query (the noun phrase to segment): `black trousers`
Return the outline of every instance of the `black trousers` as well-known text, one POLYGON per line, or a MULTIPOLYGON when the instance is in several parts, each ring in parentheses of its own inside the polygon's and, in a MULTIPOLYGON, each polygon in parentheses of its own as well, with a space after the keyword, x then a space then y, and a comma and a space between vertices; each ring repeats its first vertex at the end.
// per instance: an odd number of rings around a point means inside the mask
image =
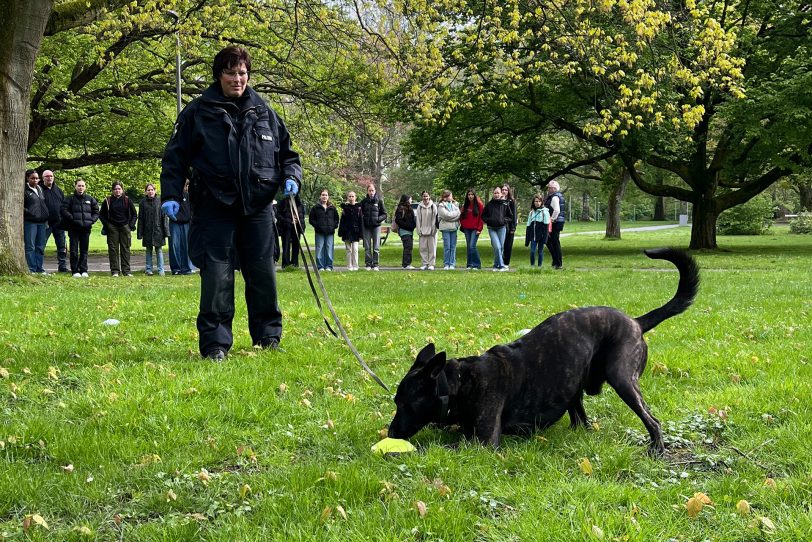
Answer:
POLYGON ((551 255, 553 267, 562 267, 562 254, 559 237, 564 226, 564 222, 559 222, 557 221, 552 223, 552 230, 549 235, 548 239, 546 243, 551 255))
POLYGON ((270 205, 255 214, 245 215, 239 205, 224 205, 210 196, 193 204, 189 240, 189 250, 192 263, 200 269, 201 283, 200 309, 197 319, 200 353, 205 356, 218 347, 228 352, 233 343, 232 324, 235 310, 234 291, 234 263, 238 261, 244 279, 249 331, 254 345, 259 344, 264 339, 274 338, 280 341, 282 333, 282 314, 278 305, 274 260, 273 212, 270 205))
POLYGON ((411 265, 412 261, 413 251, 413 235, 405 235, 401 237, 403 247, 402 260, 402 267, 406 267, 411 265))
POLYGON ((511 257, 515 234, 515 229, 512 233, 508 228, 505 235, 505 240, 503 248, 503 262, 506 266, 510 264, 511 257))
POLYGON ((75 229, 69 230, 69 241, 70 263, 71 273, 85 273, 88 271, 87 260, 91 230, 89 229, 75 229))
POLYGON ((277 224, 279 227, 282 243, 282 252, 281 256, 283 269, 291 265, 298 267, 299 263, 300 243, 299 237, 294 229, 294 225, 286 223, 277 224))

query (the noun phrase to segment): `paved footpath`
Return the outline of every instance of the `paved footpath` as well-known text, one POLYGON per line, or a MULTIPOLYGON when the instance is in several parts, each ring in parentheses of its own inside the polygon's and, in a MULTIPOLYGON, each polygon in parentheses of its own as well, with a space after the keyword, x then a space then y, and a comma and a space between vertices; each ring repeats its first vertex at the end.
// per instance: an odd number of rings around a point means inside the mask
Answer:
MULTIPOLYGON (((96 254, 89 255, 88 260, 89 273, 110 272, 109 260, 106 254, 96 254)), ((145 267, 145 253, 134 253, 131 257, 131 268, 133 274, 143 274, 145 267)), ((620 232, 629 232, 652 231, 680 227, 676 224, 642 227, 636 228, 622 228, 620 232)), ((52 273, 57 271, 57 265, 55 255, 51 250, 46 256, 45 268, 47 272, 52 273)), ((604 234, 604 230, 581 232, 562 232, 560 236, 565 237, 576 235, 587 235, 604 234)), ((396 234, 393 234, 386 244, 400 246, 400 241, 396 234)), ((164 251, 165 270, 168 277, 170 274, 167 251, 164 251)), ((402 267, 381 267, 381 271, 402 270, 402 267)), ((343 243, 337 242, 335 248, 337 253, 344 250, 343 243)), ((336 263, 343 261, 345 256, 336 254, 336 263)), ((346 267, 335 265, 336 271, 346 271, 346 267)), ((517 235, 515 242, 521 241, 522 237, 517 235)), ((455 271, 467 271, 463 266, 455 271)), ((442 260, 437 270, 442 271, 442 260)), ((363 267, 360 271, 366 271, 363 267)))

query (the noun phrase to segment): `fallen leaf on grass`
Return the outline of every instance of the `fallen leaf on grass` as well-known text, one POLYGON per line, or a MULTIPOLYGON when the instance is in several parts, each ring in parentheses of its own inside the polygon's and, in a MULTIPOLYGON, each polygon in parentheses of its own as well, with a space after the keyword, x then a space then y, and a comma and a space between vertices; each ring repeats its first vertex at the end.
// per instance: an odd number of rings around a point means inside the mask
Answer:
POLYGON ((588 458, 582 458, 579 462, 579 466, 581 470, 585 475, 589 476, 593 474, 593 468, 588 458))
POLYGON ((425 517, 427 513, 427 508, 426 504, 422 501, 414 501, 413 506, 418 513, 421 518, 425 517))
POLYGON ((211 479, 210 473, 204 468, 200 468, 202 469, 197 473, 197 477, 204 485, 208 485, 211 479))
POLYGON ((602 529, 596 525, 593 525, 591 530, 594 537, 599 540, 603 540, 605 535, 602 529))
POLYGON ((685 506, 688 513, 689 517, 696 517, 702 510, 705 505, 711 505, 713 504, 710 498, 705 494, 701 492, 696 492, 694 496, 688 499, 685 506))
POLYGON ((167 502, 172 501, 176 501, 177 499, 177 494, 171 489, 169 489, 166 493, 166 498, 167 502))
POLYGON ((245 499, 247 495, 251 494, 252 490, 250 486, 251 485, 245 484, 240 488, 239 494, 241 499, 245 499))
POLYGON ((58 368, 51 366, 50 365, 47 374, 48 378, 52 380, 58 380, 59 378, 59 372, 60 372, 58 368))
POLYGON ((736 504, 736 509, 739 514, 743 516, 748 515, 751 511, 751 507, 748 501, 741 499, 736 504))
POLYGON ((73 464, 69 464, 61 467, 64 472, 69 474, 73 472, 74 471, 74 467, 73 464))
POLYGON ((336 512, 343 518, 341 519, 347 520, 347 514, 345 510, 341 505, 337 505, 336 508, 336 512))
POLYGON ((208 521, 209 518, 205 515, 200 513, 187 513, 186 517, 202 522, 208 521))
POLYGON ((6 379, 10 377, 10 374, 7 368, 3 367, 0 367, 0 378, 6 379))
POLYGON ((319 522, 323 524, 332 514, 332 508, 328 506, 324 508, 320 516, 319 521, 319 522))
POLYGON ((82 536, 86 536, 88 537, 93 536, 93 532, 89 527, 85 526, 77 526, 72 530, 82 536))
POLYGON ((761 516, 757 519, 759 519, 759 527, 764 531, 770 532, 775 531, 776 527, 774 523, 770 519, 766 517, 761 516))
POLYGON ((48 523, 44 519, 41 515, 38 514, 26 515, 23 521, 23 528, 26 533, 33 526, 39 526, 47 530, 49 529, 48 523))
POLYGON ((279 386, 279 389, 280 393, 285 393, 288 391, 288 387, 285 383, 281 383, 279 386))
POLYGON ((776 489, 777 485, 774 479, 769 477, 767 478, 766 478, 764 482, 764 486, 774 489, 776 489))

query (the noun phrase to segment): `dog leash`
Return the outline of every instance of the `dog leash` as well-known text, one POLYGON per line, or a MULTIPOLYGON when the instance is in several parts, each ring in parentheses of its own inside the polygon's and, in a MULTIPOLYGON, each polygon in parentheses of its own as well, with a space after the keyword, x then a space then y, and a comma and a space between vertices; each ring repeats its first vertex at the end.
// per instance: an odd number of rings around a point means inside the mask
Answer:
POLYGON ((331 302, 328 294, 319 273, 318 268, 315 264, 312 253, 301 226, 300 218, 293 197, 289 197, 288 199, 294 221, 294 229, 297 235, 301 234, 307 253, 300 247, 302 254, 304 266, 309 280, 314 297, 321 313, 325 323, 332 334, 337 337, 336 333, 332 329, 322 311, 322 307, 310 276, 310 272, 307 262, 307 257, 309 257, 318 284, 324 298, 324 300, 340 333, 342 338, 361 366, 373 379, 377 383, 385 390, 391 394, 391 390, 386 385, 369 367, 364 361, 357 349, 354 346, 346 332, 331 302))

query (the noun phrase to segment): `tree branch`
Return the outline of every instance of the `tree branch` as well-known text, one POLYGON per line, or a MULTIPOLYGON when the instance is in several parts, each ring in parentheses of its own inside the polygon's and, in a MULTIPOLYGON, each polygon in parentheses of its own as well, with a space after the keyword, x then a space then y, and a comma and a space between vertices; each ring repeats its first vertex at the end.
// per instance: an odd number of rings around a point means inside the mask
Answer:
POLYGON ((580 167, 593 164, 600 161, 605 160, 617 154, 617 149, 610 149, 610 150, 597 156, 591 157, 574 162, 546 177, 543 182, 543 186, 547 184, 558 177, 567 174, 580 167))
POLYGON ((41 162, 47 164, 54 169, 67 170, 88 166, 120 162, 157 159, 162 157, 162 152, 158 151, 140 151, 138 152, 108 153, 86 154, 72 158, 56 158, 48 156, 30 156, 26 159, 30 162, 41 162))

